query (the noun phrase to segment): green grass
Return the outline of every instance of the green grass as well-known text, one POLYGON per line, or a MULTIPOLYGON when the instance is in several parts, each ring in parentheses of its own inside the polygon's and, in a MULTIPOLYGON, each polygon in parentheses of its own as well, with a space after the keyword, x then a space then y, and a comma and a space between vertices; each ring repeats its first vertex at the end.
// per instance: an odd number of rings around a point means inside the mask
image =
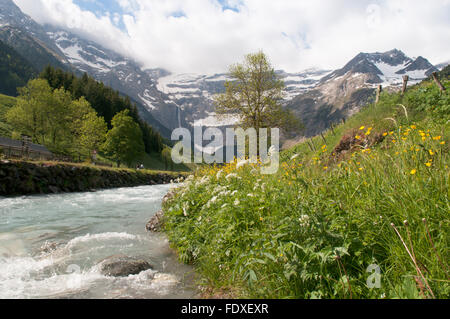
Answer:
MULTIPOLYGON (((87 167, 99 170, 124 171, 135 172, 137 171, 135 169, 122 167, 121 168, 95 165, 91 163, 76 163, 56 161, 36 161, 14 160, 10 161, 17 162, 26 162, 41 165, 58 166, 56 165, 68 166, 83 167, 87 167)), ((180 172, 172 171, 168 171, 155 169, 151 169, 147 168, 139 171, 145 174, 162 174, 173 175, 174 178, 180 175, 188 175, 188 172, 178 171, 180 172)))
POLYGON ((320 136, 313 139, 315 149, 304 143, 282 153, 282 164, 277 175, 260 175, 257 165, 246 165, 236 169, 236 162, 223 167, 207 167, 190 178, 164 206, 167 233, 182 262, 194 264, 204 285, 219 291, 229 290, 234 298, 448 298, 450 294, 448 261, 450 194, 449 180, 450 104, 448 91, 442 94, 432 83, 426 82, 409 90, 403 98, 397 94, 384 94, 378 106, 370 105, 342 125, 325 134, 326 143, 320 136), (381 288, 372 289, 366 284, 376 276, 369 272, 371 264, 380 267, 381 288), (335 149, 343 138, 351 138, 354 146, 351 152, 335 154, 335 149))
POLYGON ((0 136, 2 136, 10 138, 13 130, 11 126, 10 125, 6 123, 6 114, 9 109, 14 106, 16 102, 16 98, 0 94, 0 136))

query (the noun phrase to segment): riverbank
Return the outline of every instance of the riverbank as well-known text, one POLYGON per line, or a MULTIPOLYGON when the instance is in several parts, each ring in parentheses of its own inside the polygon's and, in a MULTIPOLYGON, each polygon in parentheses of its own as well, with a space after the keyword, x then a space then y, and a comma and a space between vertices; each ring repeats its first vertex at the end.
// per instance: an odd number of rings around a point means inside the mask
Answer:
POLYGON ((2 161, 0 164, 0 196, 14 196, 40 194, 65 193, 76 192, 84 192, 101 189, 167 184, 174 180, 185 177, 185 173, 175 172, 164 172, 144 170, 138 171, 127 169, 116 169, 65 163, 56 163, 44 162, 38 163, 18 161, 2 161))
POLYGON ((279 171, 272 175, 262 175, 258 164, 231 163, 218 167, 204 167, 186 180, 170 199, 163 203, 163 228, 181 261, 194 266, 200 280, 206 287, 206 296, 214 296, 230 292, 234 298, 303 299, 317 298, 330 299, 349 299, 449 298, 448 270, 449 198, 449 158, 450 125, 448 109, 448 95, 442 94, 434 87, 426 84, 409 90, 403 97, 384 94, 376 106, 370 105, 344 123, 323 134, 281 153, 279 171))

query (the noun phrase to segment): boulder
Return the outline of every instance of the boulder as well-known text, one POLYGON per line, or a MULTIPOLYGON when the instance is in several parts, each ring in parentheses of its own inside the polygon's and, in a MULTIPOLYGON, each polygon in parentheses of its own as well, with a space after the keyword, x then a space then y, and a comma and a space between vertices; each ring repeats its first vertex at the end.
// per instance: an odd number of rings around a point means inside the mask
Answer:
POLYGON ((133 257, 130 257, 122 255, 116 255, 107 258, 100 263, 100 271, 103 275, 113 277, 126 277, 130 275, 135 275, 147 270, 153 269, 153 266, 145 260, 133 257))
POLYGON ((163 224, 162 222, 163 216, 163 212, 164 211, 160 210, 153 216, 147 224, 146 226, 146 230, 152 232, 160 232, 162 228, 163 224))

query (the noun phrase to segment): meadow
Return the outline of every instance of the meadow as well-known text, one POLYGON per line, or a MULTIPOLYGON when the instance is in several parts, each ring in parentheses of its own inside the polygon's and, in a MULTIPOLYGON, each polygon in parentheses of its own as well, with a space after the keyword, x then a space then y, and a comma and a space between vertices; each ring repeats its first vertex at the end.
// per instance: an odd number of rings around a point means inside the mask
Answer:
MULTIPOLYGON (((342 124, 311 140, 297 145, 281 154, 281 167, 276 175, 260 175, 258 167, 263 164, 243 164, 237 160, 225 166, 204 167, 188 178, 184 184, 175 190, 175 195, 164 204, 165 230, 181 261, 194 265, 200 277, 200 282, 210 296, 218 294, 238 298, 358 298, 378 299, 407 298, 448 298, 450 294, 448 261, 449 234, 450 190, 449 186, 450 98, 448 91, 442 93, 430 80, 409 89, 403 97, 400 93, 383 93, 378 105, 370 104, 342 124)), ((448 79, 443 85, 450 87, 448 79)))

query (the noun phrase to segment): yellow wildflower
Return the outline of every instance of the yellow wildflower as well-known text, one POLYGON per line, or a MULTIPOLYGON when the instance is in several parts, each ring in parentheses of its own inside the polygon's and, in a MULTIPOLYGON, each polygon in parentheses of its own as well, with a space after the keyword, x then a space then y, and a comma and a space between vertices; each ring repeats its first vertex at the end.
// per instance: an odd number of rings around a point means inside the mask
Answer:
POLYGON ((417 128, 416 125, 411 125, 412 126, 410 126, 412 130, 413 128, 413 130, 417 128))
POLYGON ((442 137, 440 136, 435 136, 437 137, 433 137, 433 140, 439 141, 442 137))
POLYGON ((435 153, 432 151, 434 150, 429 150, 429 153, 432 157, 435 153))
POLYGON ((428 162, 424 164, 428 167, 431 167, 432 165, 432 163, 430 162, 428 162))
POLYGON ((360 130, 364 130, 365 128, 365 126, 361 126, 360 129, 360 130))
POLYGON ((384 135, 383 136, 385 137, 389 134, 386 132, 382 134, 384 135))
POLYGON ((418 170, 415 169, 411 170, 410 174, 413 175, 414 175, 418 172, 416 171, 418 170))

